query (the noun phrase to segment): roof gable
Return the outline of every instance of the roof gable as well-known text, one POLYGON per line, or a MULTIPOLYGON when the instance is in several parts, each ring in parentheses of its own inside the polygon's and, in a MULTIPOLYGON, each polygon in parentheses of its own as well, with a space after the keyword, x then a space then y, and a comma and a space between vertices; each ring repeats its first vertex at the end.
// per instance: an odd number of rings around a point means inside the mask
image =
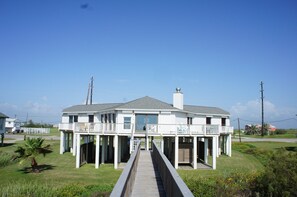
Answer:
POLYGON ((177 110, 176 108, 172 107, 173 106, 169 104, 159 100, 152 98, 148 96, 147 96, 140 98, 126 103, 121 105, 116 108, 119 109, 150 109, 167 110, 177 110))

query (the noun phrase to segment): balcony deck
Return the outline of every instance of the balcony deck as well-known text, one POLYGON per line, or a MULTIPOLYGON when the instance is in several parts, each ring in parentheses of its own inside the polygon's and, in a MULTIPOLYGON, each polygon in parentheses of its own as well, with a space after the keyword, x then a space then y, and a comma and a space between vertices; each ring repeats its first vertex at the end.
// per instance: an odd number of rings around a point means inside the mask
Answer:
POLYGON ((193 124, 189 125, 183 124, 147 124, 144 130, 136 130, 133 124, 108 123, 60 123, 59 126, 59 130, 77 133, 84 134, 89 134, 112 135, 116 135, 141 136, 173 136, 177 135, 186 136, 191 136, 195 135, 200 136, 210 136, 222 134, 233 134, 233 127, 228 126, 212 125, 198 125, 193 124))

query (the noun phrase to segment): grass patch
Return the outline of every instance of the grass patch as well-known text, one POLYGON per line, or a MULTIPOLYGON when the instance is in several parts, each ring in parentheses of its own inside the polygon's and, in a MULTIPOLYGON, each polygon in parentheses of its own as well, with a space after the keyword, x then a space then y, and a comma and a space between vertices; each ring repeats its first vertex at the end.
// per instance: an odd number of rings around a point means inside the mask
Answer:
MULTIPOLYGON (((44 157, 40 155, 37 159, 38 164, 45 167, 41 173, 27 173, 27 169, 30 167, 30 163, 26 162, 22 164, 14 163, 5 166, 7 167, 0 168, 0 178, 1 182, 0 187, 0 193, 10 191, 10 188, 19 187, 22 195, 13 195, 14 193, 7 195, 1 195, 4 196, 58 196, 56 192, 51 195, 50 190, 48 195, 41 195, 33 193, 35 195, 27 195, 23 192, 30 190, 20 188, 32 185, 40 185, 40 188, 35 188, 36 191, 46 191, 51 189, 52 193, 70 185, 77 184, 83 187, 91 187, 95 190, 99 188, 105 192, 111 192, 113 187, 120 175, 122 171, 114 169, 113 164, 104 164, 100 165, 99 169, 95 169, 95 164, 87 164, 78 169, 75 168, 75 157, 70 153, 66 153, 62 155, 59 154, 59 141, 45 141, 45 144, 51 144, 53 152, 44 157)), ((1 151, 10 154, 14 153, 16 146, 24 142, 22 141, 10 146, 0 148, 1 151)))

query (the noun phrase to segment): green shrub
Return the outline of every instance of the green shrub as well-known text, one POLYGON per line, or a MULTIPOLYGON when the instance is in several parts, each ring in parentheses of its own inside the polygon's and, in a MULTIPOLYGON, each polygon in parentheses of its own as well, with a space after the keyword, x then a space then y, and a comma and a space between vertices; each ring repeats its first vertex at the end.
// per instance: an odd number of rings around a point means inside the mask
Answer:
POLYGON ((209 178, 197 177, 186 177, 184 180, 184 181, 195 197, 209 197, 216 196, 216 184, 213 178, 209 178))
POLYGON ((55 196, 60 197, 77 197, 81 196, 86 192, 86 188, 83 186, 79 184, 71 184, 67 185, 63 187, 58 189, 56 194, 58 194, 55 196))
POLYGON ((272 151, 263 150, 258 148, 253 145, 246 143, 242 143, 236 142, 232 144, 234 150, 236 150, 242 153, 253 155, 255 157, 264 165, 266 165, 272 153, 272 151))
POLYGON ((274 153, 267 163, 264 173, 260 176, 258 178, 255 185, 255 191, 259 193, 261 197, 262 196, 297 196, 297 192, 296 188, 297 182, 297 152, 288 152, 282 149, 274 153))
POLYGON ((287 132, 287 130, 283 129, 276 129, 275 134, 286 134, 287 132))
POLYGON ((216 181, 216 196, 228 197, 229 196, 242 196, 240 197, 247 196, 251 196, 253 191, 251 189, 254 182, 258 176, 258 174, 254 173, 249 174, 245 173, 233 173, 225 177, 218 177, 216 181))
POLYGON ((109 196, 112 191, 112 190, 114 186, 111 184, 107 185, 89 185, 85 186, 86 191, 87 192, 83 193, 83 196, 100 197, 102 197, 109 196))

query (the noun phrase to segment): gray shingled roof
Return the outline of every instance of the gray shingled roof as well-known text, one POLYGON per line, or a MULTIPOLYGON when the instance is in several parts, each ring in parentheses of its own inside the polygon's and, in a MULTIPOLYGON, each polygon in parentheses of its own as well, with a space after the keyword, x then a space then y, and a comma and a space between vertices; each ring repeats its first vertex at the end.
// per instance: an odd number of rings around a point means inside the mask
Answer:
POLYGON ((10 118, 4 114, 0 112, 0 118, 10 118))
POLYGON ((198 114, 215 114, 230 115, 230 113, 222 109, 215 107, 198 106, 190 105, 184 105, 184 111, 187 111, 198 114))
POLYGON ((121 103, 108 103, 104 104, 100 104, 84 105, 75 105, 67 108, 63 110, 64 113, 79 112, 96 112, 105 110, 115 108, 117 106, 121 105, 121 103))
POLYGON ((169 104, 159 100, 146 96, 141 98, 140 98, 126 103, 117 107, 117 109, 145 109, 170 110, 177 110, 176 108, 172 107, 173 106, 169 104))
POLYGON ((97 112, 109 110, 120 110, 127 109, 131 110, 135 109, 152 110, 160 110, 181 111, 188 112, 196 114, 204 114, 215 115, 213 114, 222 115, 230 115, 230 113, 222 109, 215 107, 198 106, 192 105, 184 105, 184 109, 180 110, 174 107, 170 104, 164 102, 147 96, 125 103, 107 103, 103 104, 83 105, 77 105, 69 107, 63 110, 63 113, 77 113, 84 112, 82 113, 89 112, 97 112))

